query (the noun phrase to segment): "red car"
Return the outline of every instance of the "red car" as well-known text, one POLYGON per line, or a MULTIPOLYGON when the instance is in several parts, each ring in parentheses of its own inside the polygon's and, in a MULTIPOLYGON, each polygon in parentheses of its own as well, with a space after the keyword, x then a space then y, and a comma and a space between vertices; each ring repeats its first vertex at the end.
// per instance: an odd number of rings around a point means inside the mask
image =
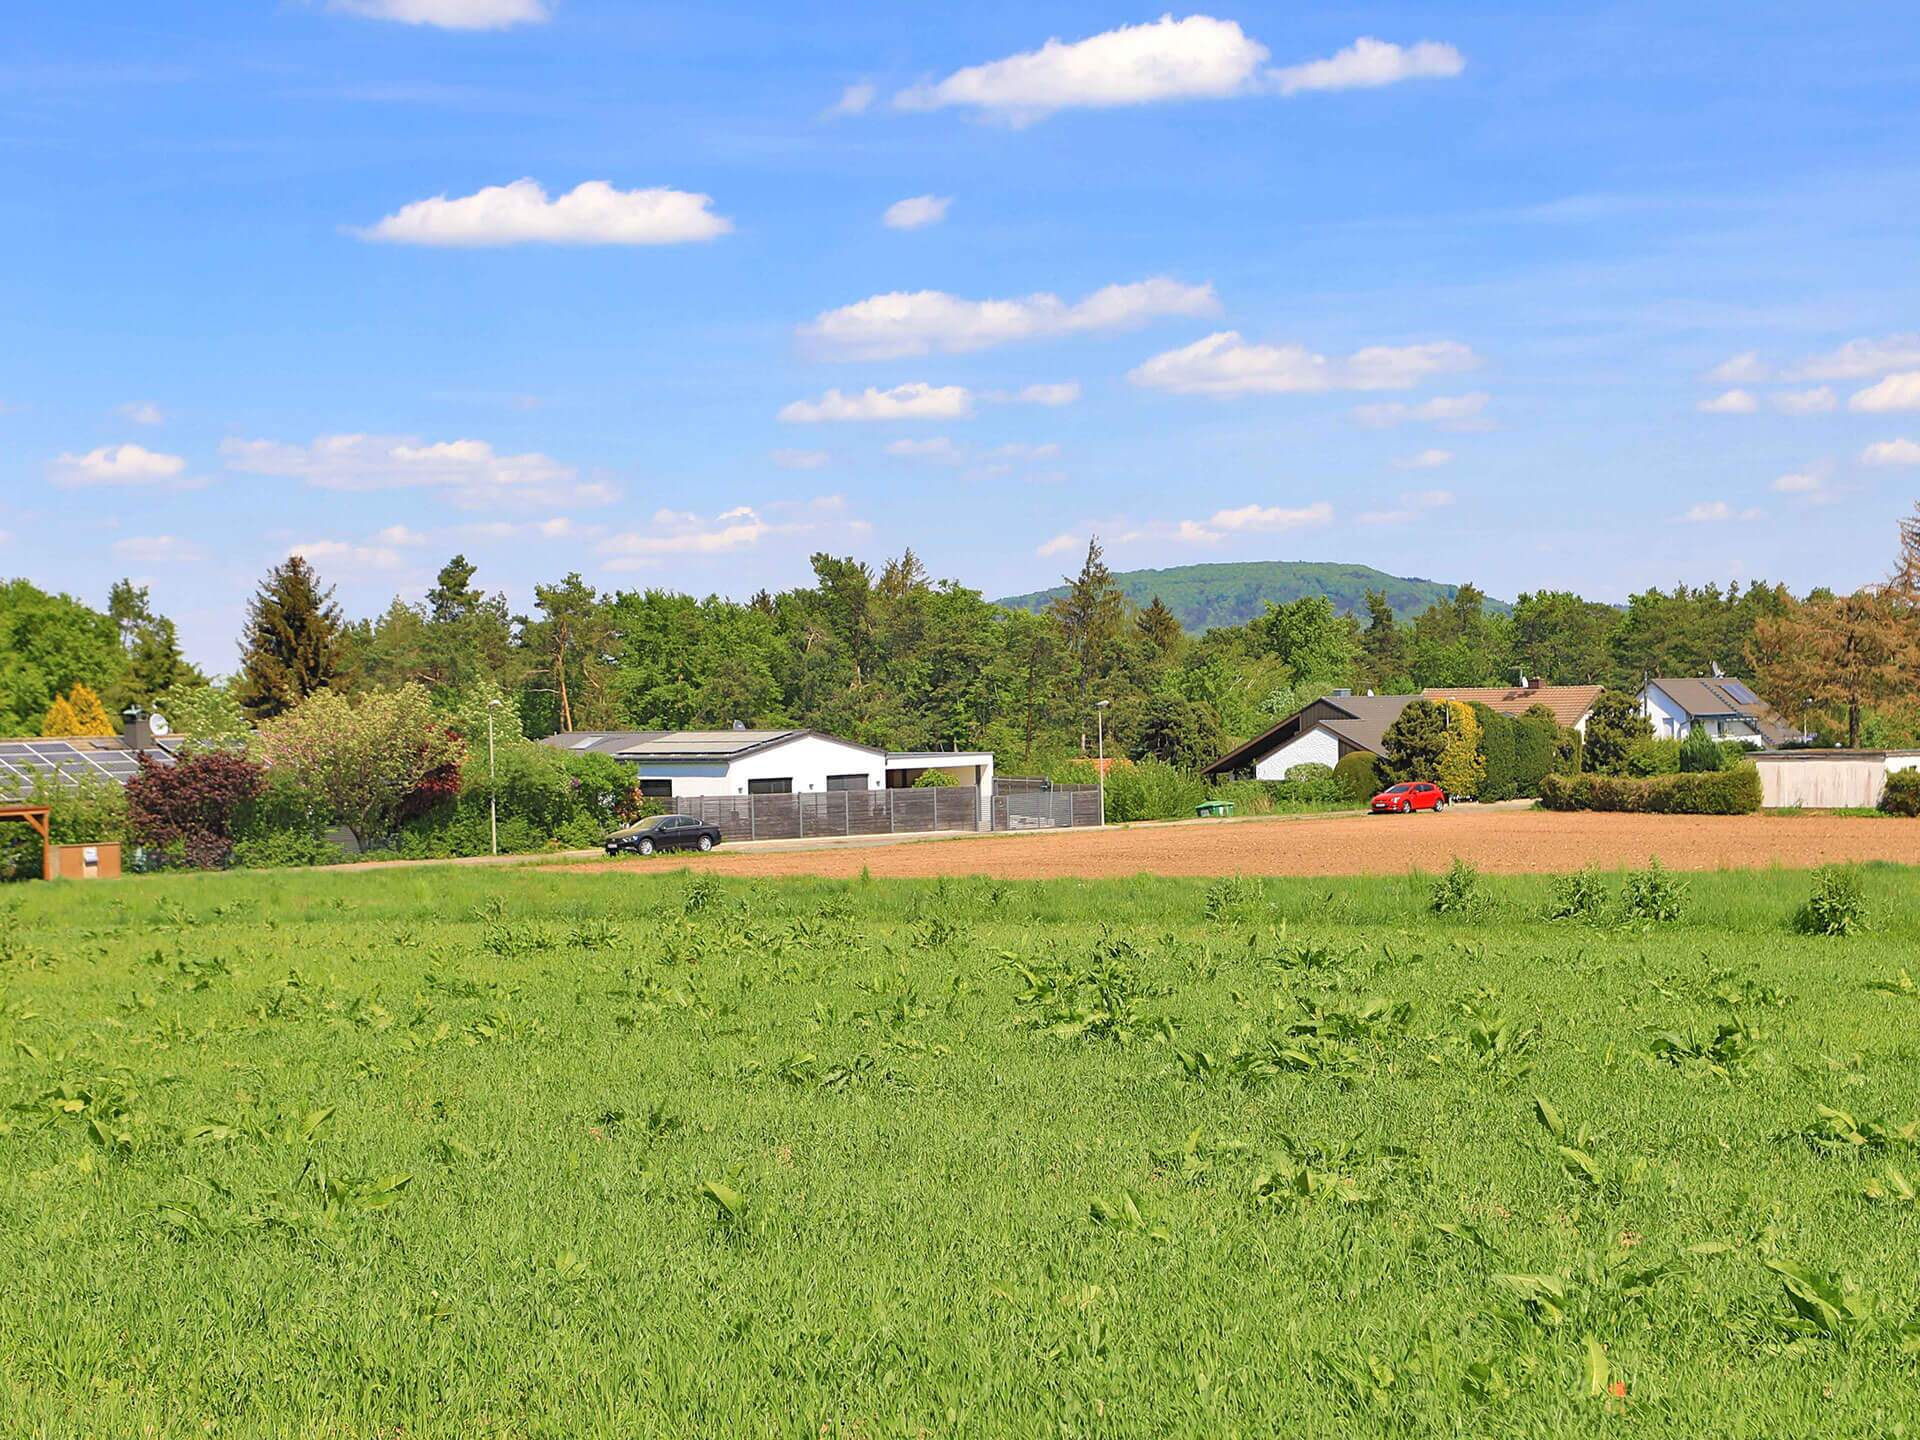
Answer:
POLYGON ((1448 797, 1442 788, 1430 782, 1408 782, 1394 785, 1374 796, 1371 802, 1371 812, 1382 814, 1409 814, 1421 810, 1440 811, 1448 806, 1448 797))

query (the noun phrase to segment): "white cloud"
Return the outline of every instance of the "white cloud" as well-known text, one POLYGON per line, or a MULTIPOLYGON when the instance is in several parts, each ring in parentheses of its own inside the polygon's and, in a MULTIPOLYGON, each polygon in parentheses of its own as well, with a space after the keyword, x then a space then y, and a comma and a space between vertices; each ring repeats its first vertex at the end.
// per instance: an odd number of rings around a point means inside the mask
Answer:
POLYGON ((1696 407, 1701 413, 1718 414, 1754 414, 1759 408, 1757 399, 1749 391, 1735 388, 1699 402, 1696 407))
POLYGON ((899 200, 888 207, 883 215, 883 224, 888 228, 908 230, 926 227, 943 221, 952 202, 952 197, 924 195, 899 200))
POLYGON ((1022 124, 1070 106, 1102 108, 1187 99, 1228 97, 1248 90, 1269 52, 1233 22, 1196 14, 1177 21, 1168 15, 1154 22, 1122 27, 1072 43, 1050 38, 1040 49, 957 71, 944 79, 899 92, 892 103, 910 111, 965 105, 1022 124))
POLYGON ((1439 489, 1401 492, 1399 509, 1365 511, 1355 517, 1358 524, 1370 526, 1394 525, 1408 523, 1433 510, 1452 505, 1456 498, 1451 491, 1439 489))
POLYGON ((731 221, 712 212, 710 196, 662 187, 621 191, 602 181, 588 181, 553 199, 530 177, 506 185, 486 187, 472 195, 453 199, 442 196, 411 203, 373 225, 355 232, 363 239, 402 244, 453 247, 479 247, 537 243, 563 245, 666 245, 710 240, 733 230, 731 221))
POLYGON ((1334 514, 1332 505, 1324 500, 1302 507, 1293 508, 1252 504, 1237 508, 1216 511, 1205 524, 1208 529, 1237 533, 1275 533, 1331 523, 1334 514))
POLYGON ((1128 374, 1133 384, 1182 394, 1224 396, 1263 393, 1312 393, 1335 389, 1373 390, 1410 388, 1430 377, 1471 368, 1477 361, 1469 347, 1451 341, 1403 347, 1367 347, 1343 359, 1330 359, 1298 345, 1249 345, 1237 331, 1219 332, 1187 346, 1154 356, 1128 374))
POLYGON ((1054 536, 1035 548, 1035 554, 1044 558, 1076 550, 1085 543, 1082 537, 1069 533, 1062 533, 1054 536))
POLYGON ((1351 412, 1355 420, 1370 428, 1390 428, 1405 423, 1430 423, 1454 431, 1472 431, 1490 428, 1491 422, 1485 419, 1483 412, 1491 397, 1484 392, 1472 392, 1464 395, 1435 397, 1427 401, 1413 404, 1398 402, 1357 406, 1351 412))
POLYGON ((1776 393, 1770 397, 1770 403, 1783 414, 1800 416, 1832 412, 1838 404, 1836 395, 1830 387, 1821 386, 1803 391, 1776 393))
POLYGON ((1422 41, 1406 47, 1363 36, 1331 57, 1271 71, 1270 78, 1282 94, 1381 87, 1416 78, 1452 78, 1462 73, 1466 64, 1460 52, 1450 44, 1422 41))
POLYGON ((1697 502, 1675 519, 1683 523, 1716 523, 1734 520, 1751 521, 1763 518, 1764 512, 1751 508, 1737 511, 1725 501, 1697 502))
POLYGON ((288 555, 300 557, 315 565, 355 571, 386 571, 401 568, 405 561, 399 551, 389 546, 333 540, 317 540, 297 543, 289 548, 288 555))
POLYGON ((363 492, 413 488, 437 490, 462 507, 479 508, 501 503, 554 504, 604 504, 618 498, 618 491, 604 483, 582 481, 574 468, 537 452, 501 456, 486 442, 468 439, 423 444, 417 437, 387 437, 358 434, 322 436, 305 446, 266 440, 228 439, 220 448, 229 469, 243 473, 297 479, 321 489, 363 492))
POLYGON ((192 562, 202 559, 202 552, 192 543, 173 535, 128 537, 114 541, 110 548, 117 557, 143 563, 166 562, 192 562))
POLYGON ((997 447, 988 453, 993 457, 1016 460, 1033 461, 1057 458, 1061 452, 1060 444, 1052 442, 1037 443, 1011 442, 997 447))
POLYGON ((1900 410, 1920 409, 1920 370, 1889 375, 1877 384, 1857 392, 1850 397, 1848 408, 1856 412, 1876 413, 1900 410))
POLYGON ((807 423, 857 421, 932 420, 967 418, 973 414, 973 396, 966 388, 957 386, 933 386, 923 382, 911 382, 882 391, 873 387, 848 395, 837 389, 829 389, 816 401, 792 401, 778 413, 778 419, 787 423, 807 423))
POLYGON ((1807 357, 1792 372, 1791 378, 1811 380, 1849 380, 1869 378, 1892 371, 1920 367, 1920 333, 1904 333, 1873 339, 1856 339, 1822 355, 1807 357))
POLYGON ((837 101, 824 114, 829 118, 855 116, 863 114, 869 109, 877 93, 875 85, 865 82, 858 82, 845 87, 837 101))
POLYGON ((651 530, 628 532, 607 537, 596 546, 609 571, 641 569, 673 557, 717 555, 752 549, 771 536, 804 535, 831 528, 849 536, 863 536, 870 528, 862 521, 846 519, 844 497, 830 494, 802 502, 779 502, 766 508, 767 514, 746 505, 730 508, 709 519, 693 513, 663 509, 653 515, 651 530))
POLYGON ((1789 494, 1813 494, 1822 490, 1823 484, 1821 477, 1816 474, 1807 472, 1795 472, 1781 475, 1771 482, 1770 488, 1774 493, 1789 494))
POLYGON ((372 538, 381 545, 399 547, 416 547, 425 545, 430 542, 425 534, 411 529, 403 524, 394 524, 382 529, 372 538))
POLYGON ((449 29, 500 29, 523 23, 542 23, 550 17, 542 0, 331 0, 330 8, 337 12, 368 18, 449 29))
POLYGON ((1770 369, 1761 359, 1757 351, 1747 351, 1733 356, 1707 372, 1704 378, 1710 382, 1725 385, 1736 385, 1762 382, 1770 378, 1770 369))
POLYGON ((1027 385, 1011 397, 1014 402, 1054 408, 1076 403, 1082 397, 1082 386, 1077 380, 1057 383, 1038 383, 1027 385))
POLYGON ((821 314, 798 332, 808 348, 830 359, 881 359, 923 355, 936 350, 952 353, 975 351, 1015 341, 1136 328, 1164 316, 1202 316, 1217 313, 1220 304, 1210 284, 1188 285, 1164 276, 1139 282, 1110 285, 1071 305, 1046 291, 1014 299, 969 300, 940 291, 896 292, 874 296, 821 314))
POLYGON ((923 440, 903 439, 891 442, 885 448, 887 454, 896 458, 916 459, 956 465, 964 461, 963 451, 949 438, 942 436, 923 440))
POLYGON ((133 423, 148 426, 158 426, 164 423, 165 416, 159 406, 151 402, 129 402, 116 407, 115 414, 133 423))
POLYGON ((1437 448, 1429 448, 1395 461, 1396 467, 1404 469, 1426 469, 1442 467, 1450 463, 1455 458, 1453 452, 1437 448))
POLYGON ((1920 465, 1920 442, 1904 438, 1870 444, 1862 452, 1860 458, 1862 463, 1875 466, 1894 465, 1920 465))
POLYGON ((63 453, 52 463, 53 484, 62 488, 78 488, 94 486, 167 486, 173 488, 186 488, 196 483, 185 478, 187 463, 183 457, 152 451, 133 442, 119 445, 101 447, 84 454, 63 453))
POLYGON ((827 451, 787 448, 771 451, 771 458, 776 466, 782 469, 804 471, 821 469, 829 463, 830 457, 827 451))

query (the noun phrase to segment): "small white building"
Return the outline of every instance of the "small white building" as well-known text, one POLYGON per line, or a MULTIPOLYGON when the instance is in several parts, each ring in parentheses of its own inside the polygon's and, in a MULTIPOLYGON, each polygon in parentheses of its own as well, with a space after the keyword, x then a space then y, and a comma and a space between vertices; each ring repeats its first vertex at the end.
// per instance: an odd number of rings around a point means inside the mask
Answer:
POLYGON ((929 770, 942 771, 954 785, 978 787, 982 813, 989 815, 994 783, 994 756, 989 752, 891 752, 814 731, 729 729, 704 731, 568 732, 547 737, 544 743, 563 750, 604 754, 634 768, 643 796, 659 799, 752 795, 778 795, 910 788, 929 770))

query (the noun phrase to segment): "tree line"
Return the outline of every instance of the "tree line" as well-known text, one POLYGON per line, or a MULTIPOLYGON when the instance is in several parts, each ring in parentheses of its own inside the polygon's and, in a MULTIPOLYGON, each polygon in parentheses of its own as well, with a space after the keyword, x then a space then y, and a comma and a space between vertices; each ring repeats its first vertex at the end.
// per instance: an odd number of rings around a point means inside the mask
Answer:
POLYGON ((1321 595, 1276 605, 1248 623, 1189 635, 1160 600, 1138 606, 1121 592, 1095 539, 1059 599, 1041 614, 1005 609, 953 580, 934 580, 911 550, 875 569, 852 557, 813 555, 811 584, 736 600, 656 589, 600 591, 577 573, 536 587, 526 613, 479 585, 477 567, 456 554, 418 604, 396 598, 376 616, 351 620, 312 565, 297 555, 270 570, 248 603, 233 677, 214 686, 181 656, 172 622, 153 612, 146 590, 118 582, 104 613, 18 580, 0 586, 0 731, 31 735, 77 684, 97 692, 110 713, 129 703, 164 709, 176 730, 274 719, 322 689, 350 696, 418 684, 442 712, 500 697, 529 737, 563 730, 809 727, 889 748, 992 748, 1006 772, 1044 773, 1092 751, 1094 701, 1106 700, 1111 752, 1196 767, 1335 687, 1398 694, 1430 687, 1515 683, 1523 675, 1635 691, 1647 675, 1746 674, 1787 717, 1828 741, 1913 744, 1920 660, 1920 532, 1906 522, 1892 579, 1848 594, 1819 590, 1798 598, 1781 585, 1686 585, 1643 591, 1616 608, 1562 590, 1523 593, 1504 614, 1473 584, 1407 618, 1374 591, 1361 615, 1341 614, 1321 595))

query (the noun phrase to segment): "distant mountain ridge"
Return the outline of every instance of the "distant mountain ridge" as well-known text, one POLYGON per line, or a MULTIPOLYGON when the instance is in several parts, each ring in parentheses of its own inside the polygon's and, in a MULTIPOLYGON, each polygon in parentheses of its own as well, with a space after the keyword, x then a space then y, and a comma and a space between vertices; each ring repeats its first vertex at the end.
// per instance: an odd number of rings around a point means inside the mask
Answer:
MULTIPOLYGON (((1420 578, 1397 577, 1367 565, 1289 561, 1260 561, 1199 564, 1113 573, 1116 584, 1135 603, 1145 607, 1157 594, 1190 633, 1241 624, 1264 613, 1267 603, 1285 603, 1310 595, 1327 595, 1339 612, 1365 615, 1365 592, 1382 590, 1398 616, 1405 621, 1437 601, 1453 598, 1459 586, 1420 578)), ((1067 589, 1064 585, 1001 599, 994 603, 1013 609, 1040 611, 1067 589)), ((1489 599, 1487 609, 1505 613, 1507 604, 1489 599)))

